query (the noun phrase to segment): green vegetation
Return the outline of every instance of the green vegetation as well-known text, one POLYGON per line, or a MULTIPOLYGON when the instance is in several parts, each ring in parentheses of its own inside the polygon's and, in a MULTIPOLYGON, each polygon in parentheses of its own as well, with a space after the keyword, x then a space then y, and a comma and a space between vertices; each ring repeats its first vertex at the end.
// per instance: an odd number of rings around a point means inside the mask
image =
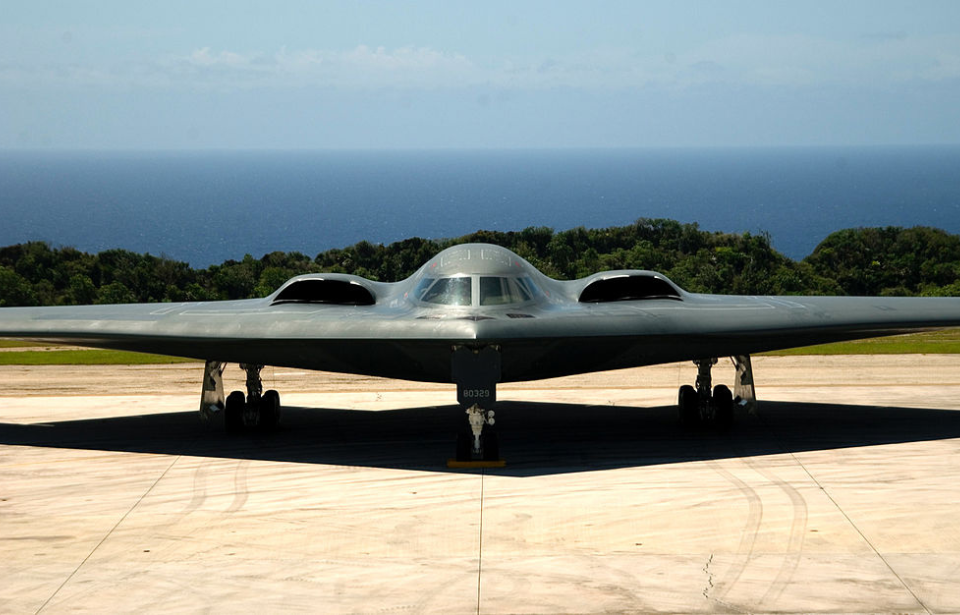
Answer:
POLYGON ((828 355, 872 354, 960 354, 960 329, 949 329, 949 330, 852 341, 790 349, 763 354, 769 356, 828 355))
POLYGON ((9 351, 0 352, 0 365, 126 365, 149 364, 166 364, 191 362, 196 360, 182 358, 123 351, 91 349, 65 348, 61 349, 41 350, 9 351))
POLYGON ((649 269, 660 271, 689 291, 737 294, 889 295, 960 295, 960 236, 927 227, 901 228, 897 227, 850 229, 831 234, 807 257, 797 262, 773 250, 766 234, 705 232, 696 225, 661 219, 641 219, 628 226, 597 229, 577 228, 560 232, 542 226, 515 232, 480 231, 460 238, 440 240, 412 238, 384 246, 363 241, 349 247, 327 250, 312 258, 298 252, 271 252, 258 259, 248 255, 200 270, 166 258, 120 250, 109 250, 95 254, 33 242, 0 248, 0 306, 58 305, 234 299, 266 296, 293 275, 310 272, 345 272, 387 282, 405 278, 441 249, 464 242, 489 242, 511 248, 549 276, 569 280, 607 269, 649 269))
MULTIPOLYGON (((488 242, 514 250, 546 274, 559 279, 571 279, 608 269, 648 269, 660 271, 689 291, 736 294, 960 296, 960 236, 929 227, 847 229, 828 235, 812 254, 797 262, 772 249, 767 234, 705 232, 696 225, 661 219, 641 219, 631 225, 598 229, 577 228, 559 232, 547 227, 532 227, 516 232, 479 231, 460 238, 437 240, 411 238, 384 246, 363 241, 352 246, 324 251, 312 258, 299 252, 273 252, 256 259, 250 255, 199 270, 167 258, 116 249, 90 255, 70 247, 56 248, 39 241, 0 248, 0 307, 236 299, 266 296, 292 276, 309 272, 343 272, 383 281, 395 281, 407 277, 440 250, 463 242, 488 242)), ((782 354, 849 352, 957 352, 960 340, 899 337, 788 351, 782 354)), ((157 362, 146 355, 109 354, 105 351, 13 351, 0 352, 0 363, 27 361, 26 355, 50 355, 28 359, 37 362, 157 362)), ((24 342, 0 342, 0 349, 26 347, 24 342)))
POLYGON ((0 339, 0 349, 33 347, 42 347, 47 345, 42 343, 17 340, 12 340, 0 339))

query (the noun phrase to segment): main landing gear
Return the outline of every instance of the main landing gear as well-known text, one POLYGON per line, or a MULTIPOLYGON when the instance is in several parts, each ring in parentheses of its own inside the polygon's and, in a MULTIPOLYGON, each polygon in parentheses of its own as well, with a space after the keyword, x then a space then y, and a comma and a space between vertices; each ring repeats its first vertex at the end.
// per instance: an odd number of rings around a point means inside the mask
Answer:
POLYGON ((276 428, 280 420, 281 410, 279 394, 276 390, 263 391, 260 375, 264 365, 239 364, 246 374, 246 395, 241 391, 234 391, 224 399, 222 375, 226 363, 215 361, 206 362, 200 409, 201 420, 208 421, 216 414, 222 411, 224 416, 224 425, 227 433, 239 433, 247 429, 266 431, 276 428))
POLYGON ((239 364, 246 373, 246 383, 247 393, 245 397, 242 391, 234 391, 226 399, 224 410, 224 422, 227 433, 238 433, 248 428, 264 431, 272 430, 278 426, 281 414, 279 393, 275 390, 269 390, 263 393, 262 381, 259 375, 264 365, 239 364))
POLYGON ((732 357, 736 370, 735 396, 726 385, 720 384, 712 386, 712 367, 718 362, 717 358, 699 359, 693 362, 699 368, 695 386, 685 385, 679 389, 678 402, 679 419, 682 426, 690 429, 702 426, 712 426, 721 430, 729 428, 733 423, 735 406, 740 405, 752 411, 756 408, 756 402, 753 381, 752 367, 749 356, 737 356, 732 357))

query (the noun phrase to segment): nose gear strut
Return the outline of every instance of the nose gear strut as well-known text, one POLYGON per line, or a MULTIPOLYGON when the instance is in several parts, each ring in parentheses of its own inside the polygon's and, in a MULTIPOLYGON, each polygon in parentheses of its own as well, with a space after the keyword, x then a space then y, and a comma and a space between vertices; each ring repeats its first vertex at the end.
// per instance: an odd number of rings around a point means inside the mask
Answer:
POLYGON ((476 403, 465 411, 467 415, 473 437, 473 455, 480 455, 482 447, 481 442, 481 438, 484 425, 494 426, 495 422, 495 412, 492 410, 483 410, 476 403))
POLYGON ((501 360, 499 347, 495 346, 472 347, 456 345, 453 349, 451 360, 451 376, 457 387, 458 401, 467 416, 470 433, 460 433, 457 439, 456 458, 457 462, 500 461, 499 442, 496 433, 484 427, 492 427, 495 423, 493 407, 496 401, 496 384, 500 379, 501 360))

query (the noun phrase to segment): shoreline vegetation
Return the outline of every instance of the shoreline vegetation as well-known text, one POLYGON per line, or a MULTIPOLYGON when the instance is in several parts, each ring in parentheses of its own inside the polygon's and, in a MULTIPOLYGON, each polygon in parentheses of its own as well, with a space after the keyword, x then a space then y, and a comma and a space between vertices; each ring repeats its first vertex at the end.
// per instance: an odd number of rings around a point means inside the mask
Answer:
MULTIPOLYGON (((250 255, 198 270, 176 260, 118 249, 89 254, 70 247, 54 247, 42 241, 0 247, 0 307, 240 299, 266 296, 294 275, 311 272, 342 272, 382 281, 404 280, 438 251, 458 243, 487 242, 510 248, 552 278, 572 279, 609 269, 647 269, 661 272, 690 292, 757 295, 941 296, 960 296, 960 236, 930 227, 892 227, 844 229, 830 234, 805 259, 793 260, 772 249, 768 234, 737 234, 701 230, 697 224, 686 224, 671 220, 643 218, 628 226, 594 229, 576 228, 558 232, 546 227, 530 227, 518 232, 480 231, 458 238, 437 240, 412 238, 385 245, 362 241, 351 246, 323 251, 312 258, 300 252, 271 252, 258 259, 250 255)), ((57 347, 0 340, 0 365, 46 365, 169 363, 188 360, 125 352, 57 347)), ((773 355, 820 354, 921 354, 960 353, 960 329, 779 351, 773 355)))

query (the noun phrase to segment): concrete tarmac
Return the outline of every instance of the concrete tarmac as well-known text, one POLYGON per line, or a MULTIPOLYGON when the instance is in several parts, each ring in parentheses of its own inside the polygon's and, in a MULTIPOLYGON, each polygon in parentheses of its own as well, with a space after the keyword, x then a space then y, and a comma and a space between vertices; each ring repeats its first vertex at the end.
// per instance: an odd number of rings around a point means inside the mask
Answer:
MULTIPOLYGON (((277 434, 228 437, 216 426, 201 426, 196 414, 202 365, 107 367, 0 367, 0 613, 51 612, 598 613, 625 612, 960 613, 960 356, 912 356, 755 358, 760 406, 757 416, 743 415, 730 433, 684 432, 675 421, 676 388, 696 377, 693 365, 671 365, 501 386, 497 422, 506 469, 447 470, 455 434, 467 421, 455 404, 453 387, 266 368, 265 385, 280 389, 286 413, 277 434)), ((225 375, 238 389, 243 375, 232 365, 225 375)), ((733 369, 723 366, 714 381, 731 383, 733 369)))

